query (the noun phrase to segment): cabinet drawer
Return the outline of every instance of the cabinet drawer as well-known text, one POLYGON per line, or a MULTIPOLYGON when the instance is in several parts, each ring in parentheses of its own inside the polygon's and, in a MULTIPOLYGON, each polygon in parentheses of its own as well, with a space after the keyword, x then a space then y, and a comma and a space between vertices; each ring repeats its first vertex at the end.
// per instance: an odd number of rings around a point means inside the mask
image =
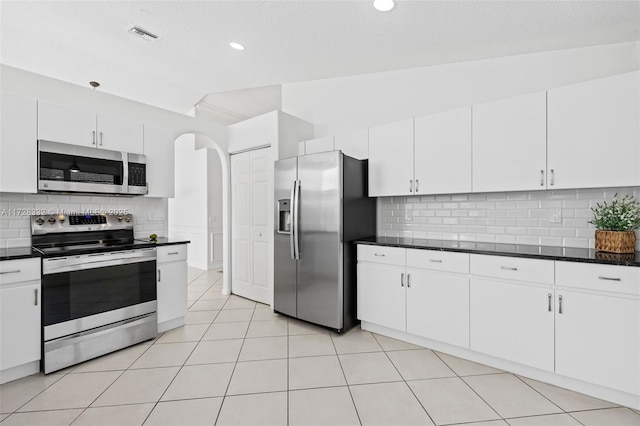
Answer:
POLYGON ((479 255, 472 254, 470 258, 470 269, 472 275, 490 277, 509 280, 513 280, 549 284, 554 284, 554 262, 549 260, 544 260, 520 258, 501 256, 479 255))
POLYGON ((568 262, 556 261, 556 285, 558 286, 579 288, 593 290, 640 295, 640 268, 628 266, 608 265, 568 262))
POLYGON ((396 265, 405 266, 405 250, 404 248, 369 245, 358 245, 358 261, 362 262, 362 261, 396 265))
POLYGON ((407 249, 406 258, 407 267, 450 272, 462 273, 467 274, 469 271, 469 254, 465 253, 448 252, 431 250, 407 249))
POLYGON ((30 258, 28 259, 24 259, 1 261, 0 264, 0 285, 36 280, 41 280, 41 258, 30 258))
POLYGON ((180 245, 174 245, 159 247, 157 249, 157 263, 161 263, 185 260, 187 259, 187 244, 182 244, 180 245))

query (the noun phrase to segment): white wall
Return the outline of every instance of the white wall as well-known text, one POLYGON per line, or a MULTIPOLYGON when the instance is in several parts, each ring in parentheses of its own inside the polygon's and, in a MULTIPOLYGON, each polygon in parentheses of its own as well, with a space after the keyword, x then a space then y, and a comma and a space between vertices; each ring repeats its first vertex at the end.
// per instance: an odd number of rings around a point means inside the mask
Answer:
POLYGON ((223 171, 219 155, 211 149, 207 149, 207 198, 208 204, 207 209, 208 255, 208 269, 218 269, 222 268, 223 253, 222 252, 223 243, 222 238, 223 233, 222 218, 223 213, 222 204, 223 195, 222 180, 222 175, 223 171))
POLYGON ((169 199, 168 204, 169 219, 168 224, 170 237, 175 238, 187 239, 191 241, 188 252, 188 262, 189 266, 208 270, 207 254, 207 149, 195 150, 195 135, 183 135, 176 140, 175 147, 175 198, 169 199))
POLYGON ((283 85, 282 104, 283 111, 315 124, 315 137, 336 134, 474 104, 635 70, 640 68, 640 43, 636 42, 539 53, 379 73, 290 84, 283 85))

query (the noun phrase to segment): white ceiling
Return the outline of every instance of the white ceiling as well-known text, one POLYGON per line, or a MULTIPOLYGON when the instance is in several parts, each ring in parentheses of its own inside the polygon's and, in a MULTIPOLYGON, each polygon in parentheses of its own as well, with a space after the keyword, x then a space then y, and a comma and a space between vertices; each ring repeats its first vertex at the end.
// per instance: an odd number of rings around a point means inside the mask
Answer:
POLYGON ((640 40, 640 1, 417 1, 399 0, 391 13, 376 12, 370 0, 210 1, 12 1, 1 0, 0 62, 9 65, 85 86, 92 80, 100 81, 102 91, 180 112, 187 111, 207 94, 271 85, 542 51, 640 40), (161 36, 156 42, 147 42, 125 32, 133 24, 161 36), (247 47, 242 53, 229 48, 229 41, 238 41, 247 47))

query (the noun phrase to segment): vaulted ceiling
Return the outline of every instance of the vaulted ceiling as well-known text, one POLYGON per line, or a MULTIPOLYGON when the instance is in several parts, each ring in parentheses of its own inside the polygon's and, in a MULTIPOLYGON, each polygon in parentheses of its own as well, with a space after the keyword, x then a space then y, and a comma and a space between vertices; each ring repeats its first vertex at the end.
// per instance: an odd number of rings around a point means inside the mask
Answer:
POLYGON ((200 1, 11 1, 1 0, 0 63, 86 86, 91 80, 100 81, 102 91, 180 112, 186 111, 208 94, 272 85, 551 50, 640 40, 640 1, 420 1, 398 0, 394 10, 385 14, 375 10, 370 0, 200 1), (133 24, 158 35, 159 39, 151 43, 127 32, 133 24), (247 50, 237 51, 228 46, 233 41, 244 44, 247 50))

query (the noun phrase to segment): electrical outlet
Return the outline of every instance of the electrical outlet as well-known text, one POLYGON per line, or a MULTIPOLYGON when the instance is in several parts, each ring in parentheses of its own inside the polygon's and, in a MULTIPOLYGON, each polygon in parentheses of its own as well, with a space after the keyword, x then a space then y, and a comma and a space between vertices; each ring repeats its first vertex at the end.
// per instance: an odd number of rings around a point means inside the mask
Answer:
POLYGON ((405 211, 405 220, 410 221, 413 219, 412 210, 408 209, 406 210, 405 211))
POLYGON ((562 209, 560 208, 551 208, 549 211, 549 223, 561 223, 562 221, 562 209))

